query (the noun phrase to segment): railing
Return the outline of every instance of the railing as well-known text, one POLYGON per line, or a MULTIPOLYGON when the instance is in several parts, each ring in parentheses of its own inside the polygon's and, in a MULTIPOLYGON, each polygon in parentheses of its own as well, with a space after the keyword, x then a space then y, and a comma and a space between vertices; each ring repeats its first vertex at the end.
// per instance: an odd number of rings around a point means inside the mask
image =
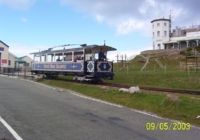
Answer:
POLYGON ((1 67, 0 69, 0 73, 1 75, 16 76, 20 76, 27 77, 31 76, 31 68, 27 67, 19 68, 13 68, 5 67, 1 67))

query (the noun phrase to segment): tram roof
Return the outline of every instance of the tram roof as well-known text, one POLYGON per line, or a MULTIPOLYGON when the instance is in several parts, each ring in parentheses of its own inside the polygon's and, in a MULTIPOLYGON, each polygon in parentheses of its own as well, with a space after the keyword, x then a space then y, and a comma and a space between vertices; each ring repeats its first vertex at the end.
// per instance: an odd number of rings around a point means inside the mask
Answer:
POLYGON ((47 50, 45 50, 38 52, 31 53, 31 54, 36 55, 50 55, 57 54, 55 55, 71 52, 78 52, 85 51, 85 53, 97 53, 101 51, 104 52, 110 51, 114 51, 117 49, 110 46, 104 45, 83 45, 81 46, 76 48, 72 48, 66 49, 66 48, 58 50, 54 50, 51 48, 50 48, 47 50))

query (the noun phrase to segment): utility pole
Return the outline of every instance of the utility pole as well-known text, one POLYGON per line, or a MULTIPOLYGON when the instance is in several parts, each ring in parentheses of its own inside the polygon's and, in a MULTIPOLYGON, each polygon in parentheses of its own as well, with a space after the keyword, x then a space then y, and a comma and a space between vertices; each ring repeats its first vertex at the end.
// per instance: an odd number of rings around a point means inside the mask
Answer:
POLYGON ((119 56, 119 54, 116 55, 117 61, 117 70, 118 68, 119 56))

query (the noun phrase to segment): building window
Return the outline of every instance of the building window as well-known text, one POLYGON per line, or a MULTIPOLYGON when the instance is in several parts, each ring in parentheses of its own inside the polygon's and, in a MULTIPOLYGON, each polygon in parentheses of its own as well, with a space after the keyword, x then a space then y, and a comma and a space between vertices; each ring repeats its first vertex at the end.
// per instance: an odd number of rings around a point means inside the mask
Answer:
POLYGON ((154 37, 154 31, 153 33, 153 39, 154 37))
POLYGON ((0 47, 0 51, 4 51, 4 48, 2 47, 0 47))
POLYGON ((8 60, 8 64, 10 67, 11 63, 11 60, 8 60))
POLYGON ((157 23, 157 27, 161 26, 160 25, 160 23, 157 23))
POLYGON ((23 65, 29 67, 30 64, 28 63, 26 63, 23 65))
POLYGON ((160 31, 157 31, 157 37, 160 37, 160 31))
POLYGON ((164 26, 167 26, 167 23, 165 21, 164 26))
POLYGON ((7 64, 7 59, 2 59, 2 64, 7 64))
POLYGON ((161 45, 159 44, 157 44, 158 49, 161 49, 161 45))
POLYGON ((167 37, 167 31, 164 31, 164 36, 167 37))

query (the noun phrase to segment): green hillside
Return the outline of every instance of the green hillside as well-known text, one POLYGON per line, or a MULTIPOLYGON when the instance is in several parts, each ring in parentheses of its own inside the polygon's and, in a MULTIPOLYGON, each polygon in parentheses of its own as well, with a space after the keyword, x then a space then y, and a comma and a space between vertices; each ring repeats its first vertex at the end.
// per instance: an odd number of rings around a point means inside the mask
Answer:
POLYGON ((142 86, 163 87, 172 88, 195 89, 200 89, 200 70, 194 71, 196 70, 190 70, 190 72, 187 72, 185 66, 186 59, 184 55, 180 55, 180 51, 170 50, 168 51, 153 51, 141 52, 142 56, 146 56, 144 57, 150 56, 149 62, 145 69, 142 72, 141 69, 145 63, 146 62, 144 58, 138 55, 132 60, 127 63, 125 67, 123 67, 121 62, 118 63, 114 65, 115 77, 113 81, 112 82, 116 83, 120 83, 127 84, 135 86, 137 85, 142 86), (160 67, 158 63, 156 61, 158 60, 159 62, 163 67, 160 67))

